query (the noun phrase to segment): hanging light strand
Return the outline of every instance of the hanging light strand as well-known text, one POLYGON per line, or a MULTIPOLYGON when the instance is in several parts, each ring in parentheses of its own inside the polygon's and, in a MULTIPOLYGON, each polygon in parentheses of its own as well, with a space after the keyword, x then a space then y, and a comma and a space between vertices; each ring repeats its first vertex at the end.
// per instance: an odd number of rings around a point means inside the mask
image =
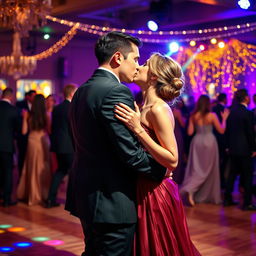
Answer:
POLYGON ((152 38, 141 38, 140 37, 141 41, 149 43, 168 43, 175 39, 175 41, 183 42, 198 41, 204 41, 212 39, 213 37, 216 38, 230 37, 232 36, 250 32, 255 31, 256 31, 256 26, 255 26, 253 27, 252 27, 238 31, 236 31, 225 33, 200 37, 182 38, 184 39, 178 38, 170 38, 166 39, 152 38))
MULTIPOLYGON (((219 33, 213 37, 220 37, 226 35, 230 36, 239 34, 249 32, 256 30, 256 22, 251 23, 247 23, 230 26, 225 26, 205 29, 205 28, 189 30, 179 30, 163 31, 159 31, 155 32, 147 30, 133 30, 122 28, 117 28, 87 24, 80 23, 80 29, 86 32, 99 35, 112 31, 120 31, 133 34, 138 36, 142 35, 155 36, 173 36, 180 35, 184 36, 191 35, 204 35, 209 33, 214 34, 219 33)), ((47 14, 46 18, 54 22, 69 26, 73 26, 74 22, 63 19, 61 19, 48 15, 47 14)), ((146 42, 155 42, 164 43, 168 42, 168 38, 162 41, 159 39, 144 38, 143 40, 146 42)), ((180 41, 192 40, 194 39, 180 39, 180 41)), ((213 36, 211 35, 204 40, 207 40, 213 36)), ((201 39, 207 37, 197 37, 201 39)))
POLYGON ((73 27, 57 42, 52 46, 48 49, 36 55, 32 56, 33 57, 37 60, 39 60, 44 59, 49 57, 55 53, 56 53, 64 47, 74 36, 77 32, 78 27, 79 29, 80 24, 78 23, 74 23, 73 27))

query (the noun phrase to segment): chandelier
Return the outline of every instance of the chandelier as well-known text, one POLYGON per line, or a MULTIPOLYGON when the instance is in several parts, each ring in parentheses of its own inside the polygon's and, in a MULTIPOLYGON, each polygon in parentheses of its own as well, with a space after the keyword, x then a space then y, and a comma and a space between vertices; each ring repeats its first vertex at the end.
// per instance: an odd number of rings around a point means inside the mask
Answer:
POLYGON ((27 36, 29 31, 34 27, 38 28, 46 23, 46 15, 50 13, 51 5, 51 0, 1 0, 0 7, 0 27, 12 29, 19 32, 23 36, 27 36))
POLYGON ((31 56, 23 56, 21 49, 20 36, 19 32, 15 32, 13 36, 13 50, 11 55, 9 56, 4 56, 0 57, 0 63, 1 73, 4 73, 10 75, 11 77, 12 75, 15 80, 19 78, 28 74, 32 74, 36 67, 37 61, 35 57, 31 56))
POLYGON ((22 76, 33 73, 36 67, 37 61, 35 57, 31 56, 24 56, 21 50, 21 37, 28 36, 28 31, 35 27, 38 28, 46 23, 46 15, 49 14, 51 7, 51 0, 0 0, 0 27, 2 27, 14 30, 13 39, 13 47, 12 52, 10 56, 4 56, 0 57, 0 69, 1 73, 7 74, 13 76, 14 79, 17 79, 22 76))

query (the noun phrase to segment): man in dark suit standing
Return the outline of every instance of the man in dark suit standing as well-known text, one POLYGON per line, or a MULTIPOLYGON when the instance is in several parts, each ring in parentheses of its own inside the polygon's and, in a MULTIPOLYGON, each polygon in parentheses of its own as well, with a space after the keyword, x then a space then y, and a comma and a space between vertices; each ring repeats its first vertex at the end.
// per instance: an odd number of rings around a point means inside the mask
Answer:
POLYGON ((99 38, 95 48, 95 53, 99 63, 99 67, 88 81, 77 90, 71 103, 71 125, 75 148, 75 156, 69 179, 67 194, 66 209, 79 218, 83 228, 86 247, 83 256, 130 256, 132 252, 134 234, 137 217, 135 201, 136 197, 136 177, 138 173, 148 175, 157 180, 161 181, 165 175, 166 170, 152 159, 141 147, 135 136, 119 121, 114 116, 114 108, 117 103, 122 102, 134 109, 134 99, 129 89, 119 82, 132 82, 138 67, 140 41, 132 36, 118 32, 111 32, 99 38))
POLYGON ((64 93, 65 100, 54 108, 52 113, 51 138, 51 151, 56 153, 58 168, 54 175, 49 191, 48 198, 46 204, 46 208, 56 207, 60 205, 56 201, 57 194, 59 186, 64 178, 68 173, 72 165, 73 159, 73 155, 74 151, 69 122, 68 118, 70 103, 78 86, 71 84, 65 86, 63 91, 64 93))
MULTIPOLYGON (((217 132, 215 128, 214 130, 214 133, 216 137, 218 145, 219 153, 219 162, 220 172, 221 184, 221 188, 224 189, 225 187, 225 178, 224 174, 226 166, 227 160, 226 146, 225 139, 225 135, 217 132)), ((222 122, 222 114, 224 111, 225 107, 227 103, 227 95, 224 93, 220 93, 217 98, 217 102, 216 106, 213 107, 212 111, 215 112, 220 122, 221 124, 222 122)))
MULTIPOLYGON (((21 131, 20 131, 17 138, 18 154, 18 164, 20 176, 21 178, 21 174, 26 153, 28 137, 28 134, 24 135, 22 135, 21 131)), ((20 118, 21 118, 20 122, 22 123, 22 117, 21 113, 23 109, 24 110, 30 111, 31 109, 33 100, 35 95, 36 95, 36 91, 35 90, 31 90, 25 93, 25 99, 21 101, 17 101, 16 103, 16 107, 19 109, 20 113, 20 118)))
POLYGON ((0 170, 3 183, 3 206, 11 206, 17 203, 11 201, 12 186, 13 174, 13 164, 14 142, 14 137, 18 127, 18 113, 17 108, 12 105, 11 103, 13 99, 13 90, 10 88, 6 88, 2 94, 2 99, 0 102, 0 116, 1 120, 0 131, 0 170))
POLYGON ((32 110, 31 109, 33 100, 35 95, 36 95, 36 91, 35 90, 31 90, 25 93, 25 97, 24 100, 20 101, 17 101, 16 103, 16 107, 20 109, 24 109, 28 111, 32 110))
POLYGON ((252 181, 253 175, 252 160, 252 156, 254 156, 256 151, 255 138, 253 124, 253 113, 247 109, 250 99, 248 93, 246 89, 239 89, 235 94, 235 99, 237 104, 232 107, 230 114, 227 120, 226 135, 229 155, 230 157, 230 170, 227 181, 224 202, 224 206, 227 206, 235 204, 232 199, 232 195, 233 187, 236 176, 240 174, 240 184, 244 187, 244 192, 242 210, 256 210, 256 206, 252 204, 252 181))

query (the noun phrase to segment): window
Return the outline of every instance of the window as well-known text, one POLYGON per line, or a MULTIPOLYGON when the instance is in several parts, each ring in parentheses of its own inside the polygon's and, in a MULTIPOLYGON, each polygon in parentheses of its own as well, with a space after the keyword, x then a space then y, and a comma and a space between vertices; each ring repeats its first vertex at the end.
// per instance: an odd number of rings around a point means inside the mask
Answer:
POLYGON ((16 85, 17 87, 16 97, 18 101, 23 100, 24 98, 25 93, 29 91, 30 90, 34 90, 38 93, 36 94, 42 94, 46 97, 51 94, 52 94, 53 90, 52 80, 34 80, 24 79, 20 79, 18 80, 16 85))
POLYGON ((3 91, 8 85, 7 86, 7 81, 4 79, 0 79, 0 90, 3 91))

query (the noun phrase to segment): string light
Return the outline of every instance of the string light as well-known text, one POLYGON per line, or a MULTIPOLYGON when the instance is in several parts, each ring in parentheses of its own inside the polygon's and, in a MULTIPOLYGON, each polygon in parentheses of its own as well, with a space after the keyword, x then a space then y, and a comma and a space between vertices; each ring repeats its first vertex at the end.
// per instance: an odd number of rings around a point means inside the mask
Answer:
POLYGON ((63 37, 52 46, 48 49, 40 53, 33 56, 24 56, 20 49, 20 38, 18 33, 14 33, 14 39, 13 41, 14 45, 13 50, 18 49, 18 52, 13 52, 11 56, 1 56, 0 61, 1 73, 5 73, 14 77, 14 79, 18 79, 21 76, 27 75, 28 73, 32 74, 36 67, 37 60, 41 60, 49 57, 56 53, 64 47, 74 36, 77 32, 77 28, 81 25, 77 22, 63 37), (18 45, 18 47, 14 46, 18 45))
POLYGON ((199 48, 201 51, 205 50, 205 46, 201 44, 199 47, 199 48))
MULTIPOLYGON (((244 30, 230 32, 226 33, 218 34, 214 35, 215 38, 232 37, 232 36, 241 34, 251 32, 256 30, 256 25, 255 27, 251 27, 247 29, 242 29, 244 30)), ((175 39, 176 41, 181 42, 188 42, 192 40, 193 41, 205 41, 209 40, 214 36, 210 35, 209 36, 197 37, 193 38, 175 39)), ((140 38, 141 41, 151 43, 159 43, 163 44, 164 43, 168 43, 172 41, 174 39, 168 39, 144 38, 140 38)))
POLYGON ((210 40, 211 44, 216 44, 217 43, 217 39, 215 38, 213 38, 210 40))
MULTIPOLYGON (((252 22, 254 23, 239 24, 231 26, 227 26, 211 28, 207 29, 203 28, 195 30, 183 30, 161 31, 139 30, 120 28, 109 27, 99 26, 92 24, 86 24, 80 23, 79 29, 89 33, 98 35, 102 35, 107 32, 114 31, 120 31, 128 33, 139 36, 143 42, 156 43, 168 43, 174 40, 170 38, 160 39, 154 36, 164 36, 166 37, 172 35, 186 37, 184 38, 174 39, 179 42, 200 41, 209 40, 213 38, 213 35, 204 36, 207 34, 214 34, 214 38, 229 37, 231 36, 249 32, 256 30, 256 22, 252 22), (200 37, 189 38, 188 35, 197 35, 200 37), (144 37, 148 35, 150 37, 144 37)), ((65 25, 70 26, 74 25, 74 22, 58 18, 48 15, 45 17, 49 20, 65 25)))
POLYGON ((224 48, 225 44, 224 42, 219 42, 218 45, 219 48, 224 48))
POLYGON ((191 42, 190 40, 190 46, 192 46, 192 47, 196 45, 196 42, 192 40, 191 42))
POLYGON ((77 30, 80 25, 79 23, 75 23, 75 24, 61 39, 48 49, 36 55, 30 57, 36 58, 34 59, 39 60, 41 60, 49 57, 55 53, 56 53, 64 47, 74 36, 77 32, 77 30))

